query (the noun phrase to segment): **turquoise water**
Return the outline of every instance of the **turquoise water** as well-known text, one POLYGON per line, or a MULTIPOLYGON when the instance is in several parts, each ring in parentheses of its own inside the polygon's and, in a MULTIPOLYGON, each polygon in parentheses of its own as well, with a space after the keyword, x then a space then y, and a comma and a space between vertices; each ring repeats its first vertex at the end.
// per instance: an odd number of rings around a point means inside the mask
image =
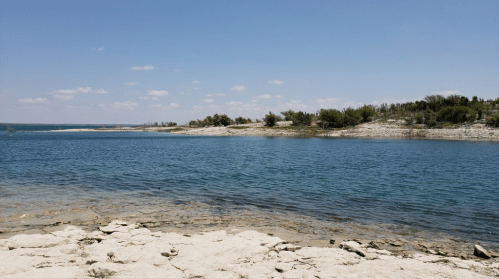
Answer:
POLYGON ((191 200, 226 209, 251 206, 274 212, 293 212, 325 220, 337 219, 345 222, 393 224, 419 230, 437 231, 467 239, 495 242, 499 242, 497 231, 499 227, 499 143, 493 142, 418 140, 292 138, 179 136, 166 133, 121 132, 117 133, 92 133, 36 132, 14 133, 0 132, 0 217, 16 214, 29 204, 59 199, 63 203, 82 202, 83 196, 112 198, 123 193, 149 196, 154 200, 171 199, 183 202, 191 200))

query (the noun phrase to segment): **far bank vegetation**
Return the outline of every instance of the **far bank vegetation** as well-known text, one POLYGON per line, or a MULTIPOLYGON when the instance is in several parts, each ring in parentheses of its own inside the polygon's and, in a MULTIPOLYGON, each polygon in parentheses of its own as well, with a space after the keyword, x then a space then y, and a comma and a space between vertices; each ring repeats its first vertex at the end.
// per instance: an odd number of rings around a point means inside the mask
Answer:
POLYGON ((315 113, 289 110, 280 112, 280 114, 269 112, 262 120, 239 117, 232 119, 225 114, 209 116, 202 120, 191 120, 187 126, 194 127, 225 126, 246 124, 256 122, 261 122, 268 127, 275 127, 278 121, 291 121, 293 126, 300 128, 311 126, 324 129, 330 129, 352 127, 362 123, 370 122, 374 120, 385 121, 391 119, 404 121, 405 125, 433 128, 441 128, 454 127, 459 124, 483 123, 492 127, 499 127, 499 98, 492 100, 484 100, 474 96, 471 100, 465 96, 453 95, 445 97, 441 95, 430 95, 419 101, 412 102, 375 105, 365 105, 355 109, 350 107, 340 110, 332 108, 319 110, 315 113))

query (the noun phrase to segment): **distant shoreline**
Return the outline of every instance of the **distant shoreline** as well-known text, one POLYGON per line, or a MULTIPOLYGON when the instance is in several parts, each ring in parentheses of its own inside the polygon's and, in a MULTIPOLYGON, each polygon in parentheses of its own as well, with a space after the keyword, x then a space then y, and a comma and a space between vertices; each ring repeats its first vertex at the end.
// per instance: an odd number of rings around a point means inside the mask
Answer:
POLYGON ((48 132, 168 132, 173 134, 186 135, 221 136, 258 136, 281 137, 314 137, 337 138, 395 138, 418 139, 465 140, 476 140, 499 141, 499 129, 487 127, 483 124, 465 125, 461 125, 451 128, 430 129, 426 128, 422 125, 404 125, 403 121, 389 120, 387 121, 378 121, 361 124, 351 128, 333 129, 322 129, 319 127, 310 127, 302 128, 291 125, 291 121, 284 121, 280 122, 273 128, 263 126, 263 123, 255 123, 214 127, 191 128, 189 127, 126 127, 91 129, 72 129, 52 130, 48 132))

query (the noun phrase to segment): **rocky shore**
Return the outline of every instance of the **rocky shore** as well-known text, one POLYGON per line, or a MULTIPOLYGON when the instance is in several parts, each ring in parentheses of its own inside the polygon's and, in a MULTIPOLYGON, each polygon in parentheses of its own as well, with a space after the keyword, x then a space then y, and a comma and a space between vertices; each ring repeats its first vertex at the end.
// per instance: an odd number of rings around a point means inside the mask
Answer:
POLYGON ((290 137, 320 137, 343 138, 401 138, 459 140, 476 140, 499 141, 499 128, 492 128, 480 123, 472 125, 461 125, 454 128, 427 128, 423 125, 405 125, 403 120, 389 120, 387 121, 377 121, 361 124, 351 128, 333 129, 322 129, 318 126, 305 128, 293 127, 291 121, 285 121, 277 122, 276 127, 269 128, 264 126, 263 123, 253 123, 237 125, 232 125, 225 127, 202 127, 198 128, 184 127, 127 127, 92 129, 77 129, 55 130, 50 132, 169 132, 173 134, 188 135, 231 136, 251 136, 290 137))
POLYGON ((433 253, 396 255, 389 251, 382 249, 375 243, 361 243, 354 241, 343 241, 338 248, 320 247, 304 247, 291 244, 280 238, 269 234, 248 230, 220 230, 191 234, 152 232, 139 223, 131 224, 121 221, 113 221, 109 225, 100 227, 97 231, 87 232, 75 226, 67 226, 62 230, 47 234, 17 235, 0 241, 0 278, 178 278, 491 278, 499 276, 499 262, 497 258, 485 259, 478 257, 471 259, 464 259, 439 255, 438 250, 433 253))

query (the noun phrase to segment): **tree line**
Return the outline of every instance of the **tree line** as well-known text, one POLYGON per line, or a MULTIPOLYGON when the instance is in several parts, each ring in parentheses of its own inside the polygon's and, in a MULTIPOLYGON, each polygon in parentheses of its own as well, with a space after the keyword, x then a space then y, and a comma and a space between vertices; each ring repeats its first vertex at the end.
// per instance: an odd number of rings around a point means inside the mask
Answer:
MULTIPOLYGON (((323 128, 338 128, 349 127, 379 119, 404 119, 407 125, 418 124, 423 124, 429 127, 437 127, 444 123, 452 123, 456 124, 465 123, 471 123, 477 120, 485 119, 487 125, 494 127, 499 127, 499 98, 492 100, 483 100, 475 96, 470 99, 464 96, 456 95, 452 95, 445 97, 442 95, 430 95, 423 98, 423 100, 412 102, 375 105, 364 105, 355 109, 350 107, 342 110, 332 109, 321 109, 315 113, 309 113, 301 111, 296 112, 292 110, 284 111, 277 115, 270 111, 262 120, 265 126, 271 127, 275 126, 279 120, 292 121, 293 126, 310 126, 314 123, 323 128)), ((249 118, 239 117, 232 119, 225 114, 216 114, 201 120, 191 120, 188 125, 192 127, 219 126, 226 126, 236 124, 245 124, 254 122, 249 118)), ((256 122, 261 122, 257 118, 256 122)))

